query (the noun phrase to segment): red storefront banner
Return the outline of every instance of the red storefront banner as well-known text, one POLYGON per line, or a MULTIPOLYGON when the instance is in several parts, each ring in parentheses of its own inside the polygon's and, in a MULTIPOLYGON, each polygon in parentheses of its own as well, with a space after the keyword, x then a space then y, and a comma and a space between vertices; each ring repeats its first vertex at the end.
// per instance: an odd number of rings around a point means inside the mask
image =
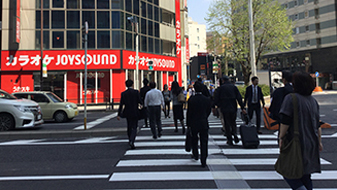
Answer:
POLYGON ((180 0, 176 0, 175 2, 176 20, 176 53, 177 57, 181 57, 181 28, 180 11, 180 0))
MULTIPOLYGON (((153 61, 153 70, 160 71, 177 71, 178 69, 178 61, 179 59, 175 57, 165 56, 153 54, 145 53, 139 53, 139 69, 142 70, 148 70, 148 61, 151 60, 153 61)), ((136 52, 132 51, 123 51, 123 69, 136 69, 136 52)))
MULTIPOLYGON (((43 52, 43 56, 44 62, 47 66, 48 70, 83 70, 85 61, 84 50, 47 50, 43 52)), ((40 65, 41 61, 40 51, 2 51, 1 62, 1 71, 36 71, 41 69, 40 65)), ((120 60, 120 50, 88 50, 87 57, 87 69, 121 69, 120 60)))
POLYGON ((16 22, 15 20, 16 24, 16 31, 15 29, 16 35, 15 35, 16 37, 16 43, 20 43, 20 0, 17 0, 16 3, 16 22))
POLYGON ((185 39, 186 43, 186 62, 189 63, 190 55, 189 42, 189 38, 185 38, 186 40, 185 39))

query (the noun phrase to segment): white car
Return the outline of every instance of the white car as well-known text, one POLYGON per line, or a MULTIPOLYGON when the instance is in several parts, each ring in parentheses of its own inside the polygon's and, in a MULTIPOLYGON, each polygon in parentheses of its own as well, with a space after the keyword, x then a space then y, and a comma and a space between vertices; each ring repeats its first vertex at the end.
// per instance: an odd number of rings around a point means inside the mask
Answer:
POLYGON ((40 106, 35 102, 30 100, 24 99, 19 100, 14 96, 6 92, 7 91, 0 90, 0 131, 6 131, 11 130, 17 128, 25 128, 38 126, 44 122, 42 118, 42 114, 40 106))

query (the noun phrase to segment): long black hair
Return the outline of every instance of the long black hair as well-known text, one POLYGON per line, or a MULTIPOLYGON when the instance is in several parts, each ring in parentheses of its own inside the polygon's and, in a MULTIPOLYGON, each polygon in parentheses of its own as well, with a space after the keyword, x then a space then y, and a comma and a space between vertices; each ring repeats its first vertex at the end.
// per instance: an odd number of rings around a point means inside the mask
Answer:
POLYGON ((171 90, 173 94, 178 95, 181 91, 181 87, 180 89, 179 85, 177 81, 173 81, 171 85, 171 90))

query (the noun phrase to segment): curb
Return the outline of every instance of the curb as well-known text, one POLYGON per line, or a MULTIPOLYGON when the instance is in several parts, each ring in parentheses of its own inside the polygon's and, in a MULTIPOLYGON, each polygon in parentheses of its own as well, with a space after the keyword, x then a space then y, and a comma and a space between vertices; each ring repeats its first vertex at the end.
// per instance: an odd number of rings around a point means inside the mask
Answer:
POLYGON ((100 129, 78 130, 59 130, 37 131, 33 130, 35 129, 28 131, 21 131, 21 132, 18 130, 14 131, 2 132, 0 134, 0 139, 3 140, 13 140, 34 139, 55 138, 78 138, 83 137, 87 138, 94 137, 104 137, 108 136, 125 135, 126 133, 126 128, 121 128, 100 129))

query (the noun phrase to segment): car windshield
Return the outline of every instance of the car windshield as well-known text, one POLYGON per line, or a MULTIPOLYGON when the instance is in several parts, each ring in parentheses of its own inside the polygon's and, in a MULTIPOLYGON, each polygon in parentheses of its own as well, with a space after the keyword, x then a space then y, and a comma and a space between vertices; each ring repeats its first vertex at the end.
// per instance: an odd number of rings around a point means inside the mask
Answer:
POLYGON ((52 101, 56 103, 59 102, 63 102, 61 98, 60 98, 56 95, 53 93, 46 93, 46 94, 52 101))
POLYGON ((0 98, 3 99, 18 99, 16 97, 2 90, 0 92, 0 98))

